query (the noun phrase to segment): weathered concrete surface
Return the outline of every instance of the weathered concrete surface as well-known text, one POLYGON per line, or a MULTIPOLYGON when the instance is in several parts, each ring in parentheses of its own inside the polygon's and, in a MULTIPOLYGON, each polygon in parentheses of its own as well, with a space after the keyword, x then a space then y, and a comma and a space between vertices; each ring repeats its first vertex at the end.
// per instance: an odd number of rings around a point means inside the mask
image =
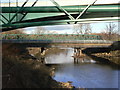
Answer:
POLYGON ((106 47, 110 46, 113 42, 112 41, 100 40, 2 40, 2 43, 12 43, 23 44, 28 47, 62 47, 60 46, 65 47, 86 47, 84 48, 91 47, 106 47))

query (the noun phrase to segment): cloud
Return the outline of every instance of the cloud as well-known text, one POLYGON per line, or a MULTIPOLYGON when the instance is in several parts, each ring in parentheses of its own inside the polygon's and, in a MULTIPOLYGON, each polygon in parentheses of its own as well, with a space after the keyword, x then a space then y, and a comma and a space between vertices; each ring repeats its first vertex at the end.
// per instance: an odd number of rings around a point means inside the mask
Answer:
POLYGON ((45 29, 50 30, 59 30, 57 31, 62 30, 60 31, 64 30, 68 30, 73 28, 73 25, 57 25, 53 26, 44 26, 45 29))
MULTIPOLYGON (((61 5, 62 3, 62 5, 67 4, 74 4, 72 5, 77 4, 87 4, 93 2, 95 0, 73 0, 75 1, 71 0, 54 0, 57 2, 61 5)), ((98 4, 103 3, 101 4, 106 3, 118 3, 120 1, 118 0, 97 0, 96 4, 98 4)), ((25 2, 27 0, 10 0, 10 2, 17 2, 15 1, 21 2, 25 2)), ((52 4, 50 1, 51 0, 40 0, 38 1, 43 1, 47 3, 52 4)), ((1 2, 5 3, 9 2, 9 0, 1 0, 1 2)), ((34 0, 29 0, 29 2, 32 2, 36 0, 34 0)))

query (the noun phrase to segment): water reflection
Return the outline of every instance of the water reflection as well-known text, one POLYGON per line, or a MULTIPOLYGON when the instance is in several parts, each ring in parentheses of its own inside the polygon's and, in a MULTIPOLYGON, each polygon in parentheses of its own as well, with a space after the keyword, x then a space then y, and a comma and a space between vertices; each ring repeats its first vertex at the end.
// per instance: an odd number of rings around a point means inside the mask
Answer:
MULTIPOLYGON (((45 60, 46 64, 59 64, 70 63, 74 63, 74 58, 72 57, 73 53, 73 49, 63 49, 62 47, 63 51, 59 53, 56 53, 52 54, 48 55, 50 54, 46 55, 45 60)), ((52 53, 52 52, 51 51, 51 53, 52 53)))
POLYGON ((103 66, 98 64, 71 64, 67 65, 65 64, 63 65, 58 65, 56 68, 55 72, 55 76, 53 78, 58 81, 65 82, 70 81, 74 82, 72 83, 75 87, 90 88, 117 88, 118 86, 118 71, 116 70, 111 69, 110 67, 106 65, 107 66, 103 66))
POLYGON ((72 63, 76 64, 81 63, 94 63, 97 61, 90 59, 92 58, 86 57, 88 56, 83 57, 79 58, 81 57, 76 58, 78 57, 74 57, 74 49, 72 48, 59 48, 64 50, 62 52, 54 53, 53 55, 51 51, 51 54, 49 54, 45 56, 45 60, 46 64, 67 64, 72 63))
POLYGON ((74 56, 74 64, 85 63, 96 63, 96 61, 91 59, 85 58, 86 57, 82 58, 75 58, 74 56))
POLYGON ((50 65, 57 64, 53 66, 55 67, 55 72, 53 78, 58 81, 62 82, 66 82, 70 81, 75 87, 88 88, 118 88, 118 69, 105 63, 101 63, 90 58, 86 56, 85 57, 77 58, 76 58, 72 55, 74 55, 74 50, 71 48, 67 49, 63 49, 63 51, 58 53, 51 54, 46 56, 45 59, 46 64, 52 64, 50 65))

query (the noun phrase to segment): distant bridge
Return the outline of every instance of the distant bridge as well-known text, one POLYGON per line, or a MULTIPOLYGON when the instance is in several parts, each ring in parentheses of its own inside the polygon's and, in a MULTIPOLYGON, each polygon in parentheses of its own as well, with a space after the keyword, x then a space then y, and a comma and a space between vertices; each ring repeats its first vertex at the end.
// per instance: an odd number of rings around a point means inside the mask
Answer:
POLYGON ((45 47, 63 46, 66 47, 105 47, 111 45, 113 42, 112 41, 102 40, 102 37, 98 35, 81 34, 2 34, 2 38, 1 36, 2 43, 12 43, 25 44, 29 46, 42 47, 40 46, 45 47))
POLYGON ((100 35, 96 35, 84 34, 2 34, 0 38, 5 40, 6 38, 7 40, 10 39, 25 40, 102 40, 102 37, 100 35))
POLYGON ((15 40, 2 40, 3 45, 5 43, 10 43, 8 44, 13 43, 20 44, 24 45, 28 47, 74 47, 72 48, 77 47, 85 48, 90 47, 106 47, 110 46, 113 42, 112 41, 100 40, 17 40, 13 39, 15 40))

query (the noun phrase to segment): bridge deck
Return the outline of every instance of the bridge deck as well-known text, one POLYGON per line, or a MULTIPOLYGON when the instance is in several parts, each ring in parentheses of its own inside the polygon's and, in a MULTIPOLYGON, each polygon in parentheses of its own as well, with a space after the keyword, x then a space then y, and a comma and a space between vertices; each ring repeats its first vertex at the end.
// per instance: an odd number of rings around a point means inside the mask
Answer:
POLYGON ((31 47, 57 47, 61 46, 66 47, 105 47, 110 46, 113 42, 112 41, 100 40, 2 40, 2 43, 13 43, 20 44, 24 44, 31 47))

